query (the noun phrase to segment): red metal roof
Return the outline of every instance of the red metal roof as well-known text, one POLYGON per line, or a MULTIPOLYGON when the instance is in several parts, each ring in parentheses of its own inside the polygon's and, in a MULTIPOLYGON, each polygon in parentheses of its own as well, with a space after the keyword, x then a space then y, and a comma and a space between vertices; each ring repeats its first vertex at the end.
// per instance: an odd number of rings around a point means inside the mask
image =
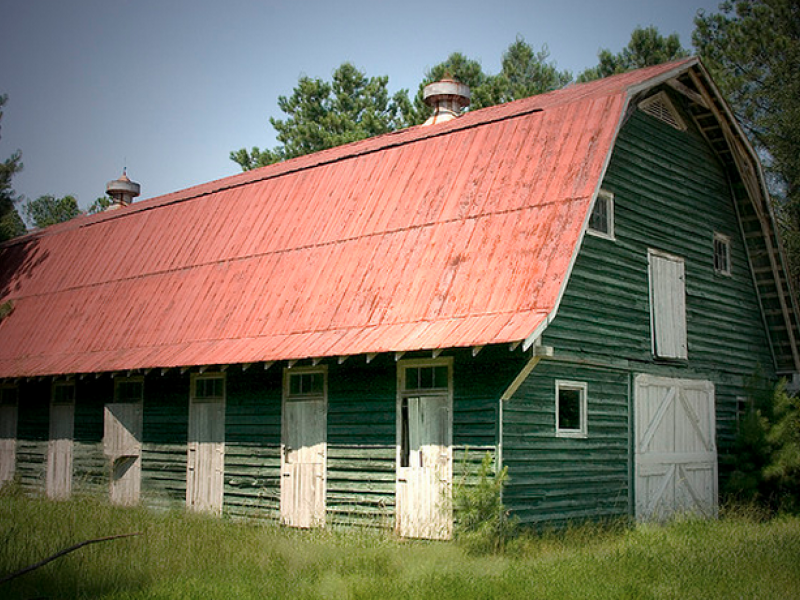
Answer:
POLYGON ((230 177, 105 213, 60 224, 0 246, 0 303, 12 300, 14 311, 0 322, 0 377, 85 373, 145 368, 238 363, 481 345, 525 340, 541 329, 554 312, 582 236, 588 212, 603 175, 630 92, 693 65, 692 59, 642 70, 471 113, 442 125, 411 128, 230 177))

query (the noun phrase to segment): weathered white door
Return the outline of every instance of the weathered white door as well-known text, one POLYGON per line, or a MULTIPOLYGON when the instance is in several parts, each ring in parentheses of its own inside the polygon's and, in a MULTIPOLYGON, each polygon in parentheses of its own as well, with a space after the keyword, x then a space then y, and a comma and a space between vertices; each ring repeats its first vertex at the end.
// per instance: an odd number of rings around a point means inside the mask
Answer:
POLYGON ((289 396, 284 399, 283 412, 281 472, 281 521, 289 526, 306 528, 325 525, 326 416, 326 407, 324 397, 303 397, 293 398, 289 396))
POLYGON ((115 504, 133 505, 139 502, 141 473, 142 403, 106 403, 104 417, 104 451, 110 462, 111 469, 110 478, 110 501, 115 504))
POLYGON ((638 520, 663 520, 677 513, 691 512, 711 517, 716 516, 718 507, 717 494, 717 455, 715 437, 715 414, 714 385, 708 381, 663 378, 647 375, 638 375, 635 381, 635 477, 636 515, 638 520))
POLYGON ((190 404, 189 417, 187 457, 187 478, 186 501, 187 506, 194 510, 221 514, 223 504, 225 433, 225 402, 220 400, 209 400, 193 398, 190 404))
POLYGON ((0 404, 0 488, 5 483, 12 480, 15 474, 16 458, 17 412, 17 406, 16 402, 8 402, 0 404))
POLYGON ((51 405, 50 410, 49 437, 46 476, 46 495, 51 498, 56 499, 68 498, 71 494, 73 459, 74 413, 74 386, 68 385, 57 385, 51 405))
POLYGON ((452 533, 452 508, 450 504, 452 472, 452 421, 449 398, 447 394, 408 396, 401 399, 400 416, 402 437, 397 477, 397 529, 400 536, 433 539, 448 539, 452 533))

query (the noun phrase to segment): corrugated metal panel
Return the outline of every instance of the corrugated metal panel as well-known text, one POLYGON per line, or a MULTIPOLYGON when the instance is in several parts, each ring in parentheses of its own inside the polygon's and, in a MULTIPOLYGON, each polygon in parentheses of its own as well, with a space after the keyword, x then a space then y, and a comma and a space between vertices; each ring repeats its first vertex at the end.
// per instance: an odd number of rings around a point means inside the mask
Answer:
POLYGON ((553 311, 568 272, 589 207, 613 143, 629 88, 692 62, 637 72, 471 113, 441 126, 409 129, 278 164, 133 205, 111 213, 73 220, 0 247, 0 301, 14 300, 14 312, 0 323, 0 377, 287 359, 491 344, 525 339, 553 311))

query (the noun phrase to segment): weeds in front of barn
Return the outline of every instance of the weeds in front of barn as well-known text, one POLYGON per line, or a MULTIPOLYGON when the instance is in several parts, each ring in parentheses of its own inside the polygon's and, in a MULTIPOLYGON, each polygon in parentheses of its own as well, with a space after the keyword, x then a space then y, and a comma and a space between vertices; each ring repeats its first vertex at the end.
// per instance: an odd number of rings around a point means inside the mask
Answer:
POLYGON ((143 535, 89 545, 0 586, 0 598, 293 598, 433 598, 437 600, 481 598, 666 598, 797 597, 800 586, 800 519, 794 517, 765 518, 760 513, 727 513, 717 521, 682 520, 668 526, 582 525, 551 532, 524 533, 507 543, 503 555, 474 555, 455 543, 399 540, 390 534, 360 529, 313 531, 286 530, 272 525, 255 525, 175 511, 165 512, 114 507, 95 498, 78 498, 58 503, 11 492, 0 494, 0 578, 81 541, 131 532, 143 535))

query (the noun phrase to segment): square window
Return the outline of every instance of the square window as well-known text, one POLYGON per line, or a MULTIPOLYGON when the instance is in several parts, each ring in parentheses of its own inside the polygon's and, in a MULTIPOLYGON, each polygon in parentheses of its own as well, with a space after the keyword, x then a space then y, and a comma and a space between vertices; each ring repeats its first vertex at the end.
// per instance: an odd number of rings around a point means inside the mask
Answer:
POLYGON ((731 275, 731 266, 730 249, 731 243, 729 237, 715 232, 713 241, 714 259, 714 268, 716 273, 724 275, 731 275))
POLYGON ((587 384, 580 382, 569 382, 557 381, 556 386, 556 435, 560 437, 587 437, 587 384))
POLYGON ((614 195, 604 190, 600 190, 589 219, 588 231, 596 235, 610 239, 614 239, 614 195))

